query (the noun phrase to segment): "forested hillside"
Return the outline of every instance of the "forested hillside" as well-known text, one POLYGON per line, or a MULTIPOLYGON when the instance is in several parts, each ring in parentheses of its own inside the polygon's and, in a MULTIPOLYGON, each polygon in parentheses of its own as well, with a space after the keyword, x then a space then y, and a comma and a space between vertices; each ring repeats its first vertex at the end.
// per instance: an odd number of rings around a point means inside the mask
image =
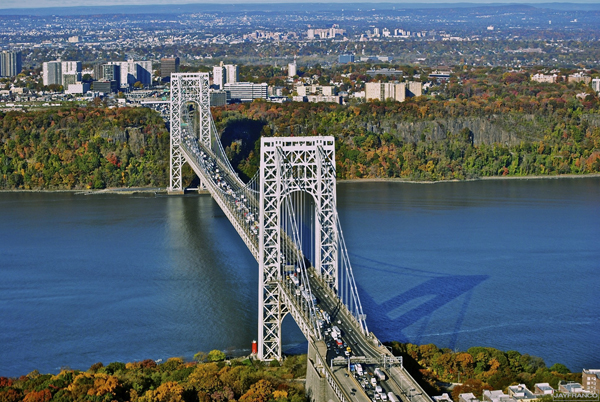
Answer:
POLYGON ((579 103, 569 106, 564 102, 559 110, 549 107, 536 113, 534 109, 526 112, 514 105, 485 101, 481 104, 468 100, 447 101, 430 99, 414 99, 403 103, 391 102, 378 102, 347 106, 327 104, 293 103, 278 105, 261 102, 223 107, 212 111, 216 121, 225 134, 225 145, 233 144, 229 151, 240 170, 250 177, 258 166, 257 149, 252 141, 262 135, 288 136, 321 135, 332 135, 336 137, 337 174, 339 179, 373 178, 401 178, 419 180, 463 179, 490 176, 505 176, 600 173, 600 116, 592 103, 588 108, 579 103), (263 122, 259 129, 255 125, 249 132, 246 121, 263 122))
POLYGON ((169 134, 161 117, 154 111, 143 108, 126 108, 112 109, 88 107, 83 108, 55 109, 31 112, 16 112, 0 113, 0 189, 98 189, 108 187, 137 186, 166 186, 169 162, 169 134))
MULTIPOLYGON (((246 178, 251 178, 258 169, 260 136, 296 136, 333 135, 336 140, 337 175, 339 179, 376 178, 398 178, 429 181, 500 176, 583 174, 600 173, 600 100, 590 87, 580 82, 539 83, 532 81, 524 74, 493 69, 473 69, 462 72, 428 96, 410 98, 403 102, 371 102, 346 105, 289 102, 276 104, 259 101, 213 108, 212 113, 233 166, 246 178)), ((166 186, 169 162, 169 137, 163 121, 156 112, 141 108, 108 109, 92 106, 29 112, 0 113, 0 189, 99 189, 109 187, 166 186)), ((188 167, 184 167, 184 185, 190 184, 194 175, 188 167)))

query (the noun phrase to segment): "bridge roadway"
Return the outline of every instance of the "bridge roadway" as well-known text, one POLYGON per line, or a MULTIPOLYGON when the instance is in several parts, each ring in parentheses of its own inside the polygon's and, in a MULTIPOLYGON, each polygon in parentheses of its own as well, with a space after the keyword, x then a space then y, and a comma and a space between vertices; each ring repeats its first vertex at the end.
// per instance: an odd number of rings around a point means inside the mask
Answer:
MULTIPOLYGON (((393 357, 392 353, 380 343, 374 334, 364 335, 357 321, 346 307, 311 266, 308 271, 310 289, 318 301, 318 307, 329 314, 331 321, 341 329, 343 341, 352 348, 352 356, 362 356, 373 361, 379 359, 383 365, 383 355, 387 358, 393 357)), ((245 225, 242 217, 237 214, 235 208, 219 188, 210 173, 202 167, 208 166, 204 156, 204 160, 199 156, 205 154, 225 173, 228 168, 210 151, 203 147, 201 151, 189 142, 182 144, 182 151, 185 158, 207 187, 213 197, 234 226, 252 253, 257 258, 257 239, 245 225)), ((339 348, 336 354, 336 344, 323 333, 323 341, 327 347, 326 356, 319 356, 319 360, 325 361, 325 377, 329 373, 332 377, 328 382, 333 389, 338 388, 336 395, 342 401, 371 401, 374 395, 369 385, 363 388, 355 376, 348 371, 347 365, 332 365, 332 360, 340 354, 339 348)), ((392 392, 404 402, 433 402, 400 364, 386 369, 387 379, 379 383, 386 392, 392 392)), ((307 338, 312 336, 306 329, 311 323, 298 292, 293 292, 285 278, 279 283, 288 303, 288 309, 307 338)), ((384 367, 381 365, 365 364, 366 371, 372 373, 376 367, 384 367)), ((319 341, 312 338, 313 342, 319 341)))
MULTIPOLYGON (((310 268, 310 274, 311 290, 318 300, 319 307, 328 313, 332 323, 338 326, 342 332, 342 339, 352 350, 352 356, 363 356, 371 360, 379 359, 382 364, 367 364, 365 372, 373 373, 376 367, 383 368, 383 356, 393 357, 392 353, 371 333, 367 336, 363 334, 356 322, 350 315, 346 307, 338 300, 334 294, 319 276, 315 275, 314 268, 310 268)), ((387 379, 378 383, 387 392, 392 392, 404 402, 432 402, 431 398, 426 394, 420 386, 401 365, 392 365, 385 370, 387 379)), ((334 372, 340 383, 351 383, 351 387, 357 390, 354 400, 359 400, 358 396, 363 396, 368 399, 360 398, 360 400, 371 400, 355 378, 348 370, 347 365, 334 367, 334 372)), ((331 365, 331 360, 338 356, 335 352, 335 346, 331 341, 327 354, 327 362, 331 365)))

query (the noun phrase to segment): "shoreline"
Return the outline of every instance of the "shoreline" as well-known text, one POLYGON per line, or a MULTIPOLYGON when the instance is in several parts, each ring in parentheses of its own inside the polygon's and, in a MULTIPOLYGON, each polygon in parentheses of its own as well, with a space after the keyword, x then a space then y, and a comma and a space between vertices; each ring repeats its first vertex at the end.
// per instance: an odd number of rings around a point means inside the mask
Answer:
MULTIPOLYGON (((471 179, 457 180, 421 181, 401 178, 373 178, 351 179, 338 179, 336 183, 356 183, 363 182, 367 183, 384 182, 418 184, 460 183, 464 182, 487 181, 518 180, 573 179, 596 178, 600 178, 600 173, 556 175, 550 176, 490 176, 471 179)), ((69 190, 53 189, 55 190, 39 189, 30 190, 22 189, 0 189, 0 193, 71 193, 83 195, 112 194, 119 194, 130 195, 139 193, 144 194, 154 193, 155 194, 168 195, 167 188, 155 187, 136 187, 136 188, 122 187, 96 190, 87 190, 77 189, 69 190)), ((201 192, 194 190, 189 190, 190 193, 204 194, 209 192, 201 192)))
POLYGON ((571 179, 592 178, 596 178, 600 177, 600 173, 590 173, 588 174, 570 174, 546 176, 536 176, 532 175, 528 176, 490 176, 461 180, 449 180, 427 181, 423 181, 400 178, 376 178, 354 179, 338 179, 337 182, 340 183, 374 182, 391 182, 402 183, 425 184, 452 183, 483 181, 508 180, 533 180, 556 179, 571 179))

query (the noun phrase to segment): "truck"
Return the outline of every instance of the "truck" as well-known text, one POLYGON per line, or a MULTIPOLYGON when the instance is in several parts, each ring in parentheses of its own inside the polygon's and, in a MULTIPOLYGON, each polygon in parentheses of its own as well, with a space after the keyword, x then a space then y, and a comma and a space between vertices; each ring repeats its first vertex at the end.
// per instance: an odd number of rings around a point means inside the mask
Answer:
POLYGON ((363 376, 363 370, 362 365, 357 363, 355 366, 356 370, 356 372, 359 376, 363 376))
POLYGON ((342 335, 340 329, 336 326, 334 325, 332 328, 332 334, 334 334, 337 336, 335 337, 340 337, 342 335))
POLYGON ((291 275, 290 278, 292 282, 293 282, 295 286, 298 286, 300 284, 299 280, 295 275, 291 275))
POLYGON ((380 368, 376 368, 374 371, 374 374, 378 377, 380 381, 385 381, 386 377, 382 370, 380 368))
POLYGON ((392 392, 388 392, 388 394, 387 395, 390 402, 400 402, 397 396, 392 392))

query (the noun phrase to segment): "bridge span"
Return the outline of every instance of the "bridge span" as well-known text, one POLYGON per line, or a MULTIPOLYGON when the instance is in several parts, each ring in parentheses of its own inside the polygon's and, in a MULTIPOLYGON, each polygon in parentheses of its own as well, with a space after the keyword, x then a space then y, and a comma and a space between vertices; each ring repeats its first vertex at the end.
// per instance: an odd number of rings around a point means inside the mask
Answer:
POLYGON ((259 298, 258 359, 267 360, 282 359, 281 335, 283 318, 290 313, 308 341, 307 391, 313 401, 343 401, 400 400, 407 402, 433 402, 403 367, 401 358, 395 357, 368 329, 353 274, 336 208, 334 137, 277 137, 261 139, 261 160, 259 172, 247 183, 242 181, 229 162, 211 117, 208 90, 209 82, 208 73, 178 73, 171 76, 170 124, 171 138, 169 192, 182 193, 182 165, 188 162, 200 180, 201 187, 208 191, 232 224, 259 264, 259 298))

